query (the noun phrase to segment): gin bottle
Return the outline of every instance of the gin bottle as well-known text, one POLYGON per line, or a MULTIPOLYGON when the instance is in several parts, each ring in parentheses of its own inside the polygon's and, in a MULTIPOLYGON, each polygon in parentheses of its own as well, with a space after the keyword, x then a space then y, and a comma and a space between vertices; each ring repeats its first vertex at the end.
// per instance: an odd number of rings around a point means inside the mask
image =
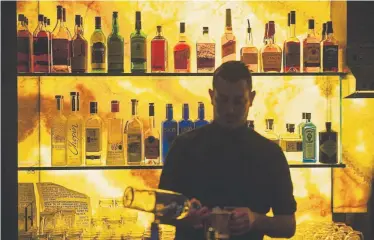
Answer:
POLYGON ((316 131, 316 127, 311 121, 311 113, 307 113, 306 116, 306 122, 302 129, 303 153, 303 162, 310 163, 315 163, 317 160, 317 156, 316 131))

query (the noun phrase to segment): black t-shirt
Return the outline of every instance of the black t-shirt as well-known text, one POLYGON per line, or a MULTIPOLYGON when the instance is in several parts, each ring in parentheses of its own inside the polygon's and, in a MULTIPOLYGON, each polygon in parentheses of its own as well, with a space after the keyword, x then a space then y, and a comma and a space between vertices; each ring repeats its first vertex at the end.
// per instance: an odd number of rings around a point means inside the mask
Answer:
MULTIPOLYGON (((190 199, 195 198, 201 201, 202 205, 210 208, 230 206, 235 207, 247 207, 256 213, 266 214, 272 209, 274 215, 290 215, 296 211, 296 204, 293 194, 293 188, 287 161, 280 147, 256 132, 244 126, 234 130, 226 130, 214 122, 205 126, 186 133, 179 136, 172 145, 167 156, 160 180, 159 188, 181 193, 190 199)), ((176 239, 196 240, 205 239, 202 230, 177 228, 176 239)), ((251 232, 243 236, 230 239, 263 240, 263 233, 251 232)))

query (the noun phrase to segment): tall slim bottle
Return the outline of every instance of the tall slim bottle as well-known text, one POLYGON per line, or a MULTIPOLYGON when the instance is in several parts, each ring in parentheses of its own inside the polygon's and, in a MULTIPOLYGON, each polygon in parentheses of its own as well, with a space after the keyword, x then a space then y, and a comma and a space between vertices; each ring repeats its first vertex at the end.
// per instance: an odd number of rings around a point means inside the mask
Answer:
POLYGON ((287 40, 286 39, 284 52, 285 52, 284 72, 300 72, 300 42, 295 33, 296 29, 296 12, 291 10, 290 15, 290 36, 287 40))
POLYGON ((101 25, 101 17, 95 17, 95 29, 92 35, 90 40, 91 44, 91 64, 92 72, 105 72, 106 70, 106 39, 104 33, 102 32, 101 25))
POLYGON ((30 32, 28 30, 25 19, 26 19, 24 15, 19 13, 18 17, 17 34, 17 71, 20 72, 32 72, 32 36, 30 32))
POLYGON ((111 103, 111 115, 108 121, 108 138, 107 150, 106 165, 125 165, 124 147, 123 138, 124 137, 123 132, 123 119, 118 116, 120 109, 120 102, 114 99, 111 103))
POLYGON ((198 128, 208 124, 210 123, 206 120, 205 119, 205 110, 204 103, 200 102, 198 104, 198 118, 195 122, 194 124, 194 128, 198 128))
POLYGON ((67 164, 66 159, 66 133, 67 135, 66 126, 67 120, 63 113, 64 97, 61 95, 57 95, 55 96, 57 108, 57 115, 53 119, 51 131, 51 166, 64 166, 67 164))
POLYGON ((49 33, 45 30, 44 21, 44 17, 41 13, 38 16, 38 24, 33 34, 33 68, 34 72, 38 73, 43 72, 41 73, 46 73, 50 72, 51 53, 50 44, 51 38, 50 40, 49 33))
POLYGON ((98 114, 98 102, 90 102, 90 116, 86 122, 85 127, 85 150, 86 158, 85 156, 86 165, 101 165, 102 147, 102 121, 98 114))
POLYGON ((306 116, 306 122, 302 130, 302 138, 303 144, 302 142, 303 150, 303 162, 310 163, 315 163, 317 160, 317 140, 316 142, 317 132, 316 127, 311 121, 311 113, 307 113, 306 116))
POLYGON ((174 72, 182 73, 186 73, 190 72, 190 68, 191 62, 190 64, 191 49, 190 45, 186 42, 185 29, 185 23, 181 21, 180 26, 180 30, 179 39, 178 43, 174 46, 174 72))
POLYGON ((303 44, 303 68, 304 72, 319 72, 320 70, 321 59, 320 48, 320 42, 316 37, 314 29, 315 22, 314 19, 309 19, 308 22, 308 34, 306 38, 304 39, 303 44))
POLYGON ((248 25, 245 46, 242 47, 240 51, 240 60, 247 66, 249 71, 252 72, 258 72, 258 50, 253 44, 253 40, 251 28, 249 20, 248 21, 248 25))
POLYGON ((124 72, 124 40, 122 36, 120 35, 119 30, 119 23, 118 12, 113 12, 112 19, 112 31, 111 33, 108 37, 108 72, 117 72, 121 73, 124 72))
POLYGON ((84 37, 83 35, 81 21, 81 16, 76 14, 75 19, 75 34, 72 40, 71 46, 71 64, 72 72, 75 73, 83 73, 87 72, 88 52, 88 45, 87 41, 84 37))
POLYGON ((137 10, 136 14, 136 18, 135 31, 130 35, 131 51, 131 72, 134 73, 143 73, 147 72, 147 35, 142 31, 141 22, 141 12, 137 10))
POLYGON ((213 39, 209 36, 209 28, 207 27, 203 27, 203 32, 202 36, 198 39, 196 46, 197 66, 197 72, 200 73, 210 73, 214 72, 215 68, 215 43, 213 39))
POLYGON ((163 121, 161 126, 162 130, 162 137, 161 135, 162 143, 162 163, 165 163, 166 157, 169 150, 171 146, 178 134, 178 123, 173 118, 173 105, 171 104, 167 104, 166 107, 166 120, 163 121))
POLYGON ((168 43, 167 39, 163 36, 162 30, 162 26, 157 26, 157 31, 156 36, 152 39, 151 44, 151 71, 154 72, 164 72, 168 71, 168 43))
POLYGON ((185 103, 182 107, 182 120, 178 122, 179 129, 178 133, 179 135, 192 130, 194 129, 194 123, 190 120, 189 115, 189 105, 185 103))
POLYGON ((144 158, 144 143, 143 138, 144 140, 143 131, 143 125, 141 121, 138 116, 137 109, 138 104, 138 100, 134 99, 131 99, 132 105, 132 116, 131 120, 127 123, 126 129, 127 135, 127 164, 130 165, 140 165, 142 162, 144 158))
POLYGON ((154 103, 149 103, 149 128, 145 133, 145 164, 159 164, 160 162, 160 135, 158 131, 155 127, 155 118, 154 103))
POLYGON ((66 153, 67 159, 67 166, 78 166, 82 165, 83 153, 83 119, 79 112, 79 92, 70 92, 71 100, 71 113, 67 119, 67 155, 66 153))
POLYGON ((326 31, 327 35, 325 40, 321 42, 322 54, 322 71, 325 72, 338 72, 338 62, 339 56, 338 58, 339 50, 339 44, 337 40, 335 38, 333 32, 333 26, 332 21, 328 21, 326 25, 326 31))
POLYGON ((229 61, 233 61, 236 60, 236 38, 234 34, 233 33, 232 28, 231 9, 226 9, 226 18, 225 31, 222 37, 221 38, 221 47, 222 59, 222 63, 229 61))

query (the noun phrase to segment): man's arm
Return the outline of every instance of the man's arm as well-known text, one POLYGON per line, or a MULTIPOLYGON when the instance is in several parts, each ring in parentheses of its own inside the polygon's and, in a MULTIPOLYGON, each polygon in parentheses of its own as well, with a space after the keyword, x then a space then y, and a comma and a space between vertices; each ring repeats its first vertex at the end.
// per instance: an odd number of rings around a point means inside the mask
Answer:
POLYGON ((290 238, 294 235, 296 228, 296 223, 294 214, 290 215, 277 215, 273 217, 269 217, 261 214, 255 213, 257 215, 253 224, 253 229, 256 231, 261 232, 271 237, 280 238, 290 238))

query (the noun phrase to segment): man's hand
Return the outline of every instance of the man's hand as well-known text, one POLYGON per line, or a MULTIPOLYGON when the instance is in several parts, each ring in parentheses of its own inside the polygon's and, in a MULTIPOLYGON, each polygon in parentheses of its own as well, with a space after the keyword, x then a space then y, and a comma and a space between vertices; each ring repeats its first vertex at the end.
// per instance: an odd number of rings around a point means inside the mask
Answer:
MULTIPOLYGON (((202 228, 204 220, 205 220, 210 216, 211 212, 207 207, 202 207, 198 209, 192 208, 190 209, 188 215, 182 220, 184 223, 185 224, 193 227, 196 229, 202 228)), ((191 205, 197 205, 201 206, 201 203, 196 199, 191 199, 190 201, 191 205)))
POLYGON ((258 213, 253 212, 248 208, 237 208, 232 211, 232 213, 231 218, 229 222, 230 234, 234 236, 241 235, 242 235, 248 232, 252 229, 258 215, 258 213))

